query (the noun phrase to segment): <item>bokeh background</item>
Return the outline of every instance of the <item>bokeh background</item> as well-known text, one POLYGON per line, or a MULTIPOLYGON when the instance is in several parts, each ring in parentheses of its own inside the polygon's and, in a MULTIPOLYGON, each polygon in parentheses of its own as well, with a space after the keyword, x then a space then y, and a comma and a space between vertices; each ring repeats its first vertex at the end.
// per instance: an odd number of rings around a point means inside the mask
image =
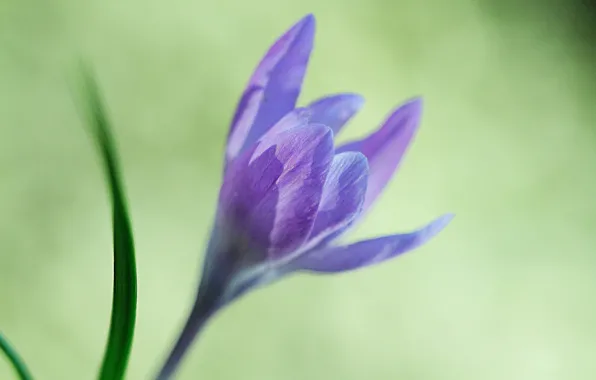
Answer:
MULTIPOLYGON (((307 380, 417 379, 466 380, 595 379, 596 375, 596 55, 590 7, 569 1, 377 0, 276 1, 136 0, 1 0, 0 5, 0 329, 12 341, 39 379, 92 379, 100 363, 107 332, 111 302, 111 230, 108 197, 99 160, 74 99, 79 58, 84 57, 94 66, 115 127, 137 241, 139 281, 138 323, 128 379, 149 379, 162 361, 190 307, 219 184, 225 136, 237 100, 254 66, 274 39, 305 14, 313 11, 318 21, 316 44, 301 100, 303 104, 323 94, 352 90, 365 95, 368 104, 339 138, 343 141, 370 133, 396 104, 418 94, 426 98, 422 127, 398 174, 372 213, 350 239, 414 229, 444 211, 458 214, 451 226, 427 246, 388 264, 338 276, 296 276, 247 296, 213 320, 181 368, 179 379, 307 380)), ((10 367, 0 360, 0 380, 11 379, 10 367)))

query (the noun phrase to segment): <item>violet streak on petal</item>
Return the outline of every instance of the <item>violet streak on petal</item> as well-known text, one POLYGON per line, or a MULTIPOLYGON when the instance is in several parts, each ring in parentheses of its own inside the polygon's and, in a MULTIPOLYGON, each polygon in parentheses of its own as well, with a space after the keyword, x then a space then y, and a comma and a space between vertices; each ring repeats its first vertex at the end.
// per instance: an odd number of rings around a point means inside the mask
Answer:
POLYGON ((248 245, 246 252, 266 252, 270 258, 277 258, 293 251, 303 243, 311 231, 322 195, 323 185, 334 154, 332 132, 328 127, 317 125, 310 125, 297 127, 277 134, 266 135, 254 146, 231 163, 225 176, 220 195, 220 214, 229 230, 235 231, 231 234, 248 245))
POLYGON ((387 119, 378 130, 362 140, 349 143, 338 148, 336 152, 355 151, 362 152, 367 158, 370 166, 368 187, 363 208, 363 212, 369 209, 396 171, 419 125, 422 103, 422 99, 414 99, 397 108, 387 119))
POLYGON ((449 214, 438 218, 426 226, 416 231, 405 234, 392 235, 359 242, 347 246, 331 247, 309 252, 299 257, 292 265, 295 269, 326 273, 332 273, 348 271, 368 266, 382 262, 414 249, 424 244, 441 231, 452 219, 453 215, 449 214))
POLYGON ((326 125, 333 130, 334 135, 337 135, 341 129, 362 107, 364 103, 364 98, 359 95, 346 93, 323 97, 313 102, 306 107, 311 113, 311 123, 318 123, 326 125))
POLYGON ((313 15, 308 15, 301 20, 276 41, 263 58, 255 70, 239 102, 229 133, 226 159, 229 161, 254 143, 272 126, 295 107, 313 45, 315 22, 313 15))

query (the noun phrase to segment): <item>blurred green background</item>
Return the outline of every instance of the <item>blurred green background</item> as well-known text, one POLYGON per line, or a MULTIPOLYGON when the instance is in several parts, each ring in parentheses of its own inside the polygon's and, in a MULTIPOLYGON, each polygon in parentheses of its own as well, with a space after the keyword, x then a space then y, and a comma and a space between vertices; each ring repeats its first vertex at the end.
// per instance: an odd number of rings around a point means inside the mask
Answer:
MULTIPOLYGON (((316 45, 300 103, 338 91, 356 91, 368 99, 364 109, 339 138, 343 141, 369 133, 396 104, 418 94, 426 98, 422 127, 399 173, 371 214, 351 239, 414 229, 442 212, 455 212, 458 216, 447 230, 427 246, 388 264, 338 276, 297 276, 247 296, 213 320, 181 368, 179 379, 308 380, 339 379, 543 380, 558 379, 590 380, 596 378, 596 195, 596 78, 593 49, 573 28, 579 19, 562 11, 562 1, 488 3, 477 0, 325 0, 282 1, 96 0, 1 0, 0 11, 0 329, 10 338, 39 379, 92 379, 101 360, 108 327, 111 302, 111 230, 108 197, 99 160, 74 100, 78 59, 83 56, 94 65, 113 121, 120 151, 136 237, 139 278, 138 322, 128 379, 149 379, 162 361, 190 307, 221 176, 224 139, 235 104, 254 66, 274 39, 305 14, 313 11, 318 21, 316 45)), ((5 360, 0 360, 0 380, 13 376, 5 360)))

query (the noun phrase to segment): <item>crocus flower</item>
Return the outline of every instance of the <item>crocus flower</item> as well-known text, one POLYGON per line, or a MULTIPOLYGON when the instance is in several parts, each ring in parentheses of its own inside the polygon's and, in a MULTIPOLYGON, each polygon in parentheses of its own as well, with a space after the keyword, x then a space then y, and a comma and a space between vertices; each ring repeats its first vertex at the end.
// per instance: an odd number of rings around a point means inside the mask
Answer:
POLYGON ((413 232, 380 237, 347 245, 337 245, 333 242, 369 210, 395 172, 418 127, 422 105, 420 99, 411 100, 395 109, 374 133, 363 139, 338 146, 334 145, 334 137, 363 105, 363 97, 348 93, 324 97, 304 107, 295 108, 313 44, 315 19, 309 14, 281 36, 269 50, 256 68, 240 100, 228 135, 223 182, 196 302, 181 334, 158 378, 164 380, 172 374, 203 324, 218 310, 248 291, 299 271, 322 273, 344 272, 383 262, 422 245, 446 226, 452 216, 444 215, 413 232))

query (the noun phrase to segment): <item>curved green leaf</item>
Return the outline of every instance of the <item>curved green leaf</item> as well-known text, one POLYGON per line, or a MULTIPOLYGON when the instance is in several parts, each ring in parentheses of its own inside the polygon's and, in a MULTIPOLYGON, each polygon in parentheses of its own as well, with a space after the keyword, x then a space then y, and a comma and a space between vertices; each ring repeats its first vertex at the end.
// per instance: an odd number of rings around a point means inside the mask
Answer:
POLYGON ((20 357, 2 334, 0 332, 0 351, 4 352, 4 353, 13 367, 18 376, 19 380, 32 380, 33 378, 28 370, 26 366, 20 357))
POLYGON ((110 191, 112 201, 114 266, 113 271, 113 297, 111 321, 109 335, 99 376, 99 380, 118 380, 123 379, 129 359, 134 333, 136 315, 137 281, 133 235, 120 175, 115 146, 111 134, 110 126, 106 116, 96 83, 89 71, 83 69, 84 79, 84 96, 86 96, 88 121, 101 154, 110 191))

